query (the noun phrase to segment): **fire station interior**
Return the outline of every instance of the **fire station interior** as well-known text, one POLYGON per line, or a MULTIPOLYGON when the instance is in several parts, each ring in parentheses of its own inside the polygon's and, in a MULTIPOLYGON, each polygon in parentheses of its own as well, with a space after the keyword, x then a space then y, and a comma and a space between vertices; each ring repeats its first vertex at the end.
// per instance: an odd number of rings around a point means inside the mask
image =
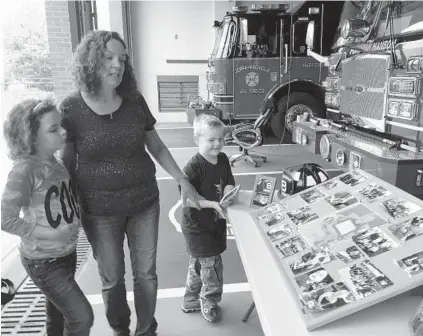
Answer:
MULTIPOLYGON (((199 150, 193 135, 193 119, 204 114, 220 118, 228 131, 222 151, 228 157, 237 190, 230 206, 225 208, 227 248, 222 254, 224 268, 220 322, 210 324, 201 309, 188 314, 181 309, 185 291, 190 257, 183 234, 183 207, 179 188, 172 176, 154 160, 160 197, 160 218, 157 249, 158 290, 155 317, 158 323, 157 335, 164 336, 292 336, 423 336, 423 1, 242 1, 226 0, 126 1, 106 0, 74 1, 14 0, 4 12, 4 75, 2 79, 1 114, 3 123, 11 107, 22 99, 54 94, 59 101, 74 90, 70 64, 75 48, 87 32, 100 29, 116 31, 123 37, 139 88, 157 122, 153 127, 181 169, 199 150), (41 63, 47 70, 41 74, 35 70, 41 63), (27 69, 37 73, 32 76, 23 75, 27 69), (382 117, 374 122, 372 113, 382 117)), ((26 273, 20 260, 20 237, 1 231, 2 310, 1 315, 1 335, 46 335, 46 298, 26 273)), ((97 263, 85 233, 81 229, 77 247, 78 260, 75 278, 95 313, 90 335, 99 336, 113 334, 106 315, 97 263)), ((129 245, 124 241, 127 300, 131 311, 130 334, 136 336, 137 317, 129 245)), ((13 163, 7 156, 6 142, 1 136, 0 192, 4 190, 13 163)))

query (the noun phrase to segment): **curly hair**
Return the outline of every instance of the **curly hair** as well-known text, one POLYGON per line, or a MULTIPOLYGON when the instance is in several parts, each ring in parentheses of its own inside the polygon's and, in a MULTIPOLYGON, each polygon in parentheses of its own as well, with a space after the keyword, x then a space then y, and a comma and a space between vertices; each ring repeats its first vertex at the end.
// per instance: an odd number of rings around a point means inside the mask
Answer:
POLYGON ((40 125, 40 121, 43 115, 54 110, 58 110, 54 97, 48 97, 41 100, 39 99, 26 99, 15 105, 8 114, 3 126, 3 132, 9 152, 8 156, 14 161, 18 160, 29 155, 35 154, 35 142, 40 125))
MULTIPOLYGON (((112 39, 118 40, 126 50, 126 45, 124 41, 117 32, 101 30, 96 30, 88 33, 81 41, 77 47, 74 54, 72 64, 72 74, 74 78, 74 82, 78 90, 84 91, 94 96, 98 96, 101 84, 101 71, 105 58, 104 54, 107 48, 106 45, 112 39)), ((134 73, 127 54, 126 56, 125 67, 121 83, 116 89, 117 93, 121 96, 135 101, 140 95, 134 73)))

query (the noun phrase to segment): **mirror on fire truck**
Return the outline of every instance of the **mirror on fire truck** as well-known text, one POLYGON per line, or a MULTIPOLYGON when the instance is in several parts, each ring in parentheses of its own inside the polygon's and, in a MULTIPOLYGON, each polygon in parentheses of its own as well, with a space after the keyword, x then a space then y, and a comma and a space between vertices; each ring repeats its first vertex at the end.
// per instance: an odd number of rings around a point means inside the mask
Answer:
POLYGON ((312 21, 308 23, 306 34, 306 44, 308 48, 312 50, 314 49, 315 23, 316 22, 312 21))
POLYGON ((240 42, 241 46, 245 46, 248 41, 248 21, 246 18, 242 18, 240 21, 240 42))

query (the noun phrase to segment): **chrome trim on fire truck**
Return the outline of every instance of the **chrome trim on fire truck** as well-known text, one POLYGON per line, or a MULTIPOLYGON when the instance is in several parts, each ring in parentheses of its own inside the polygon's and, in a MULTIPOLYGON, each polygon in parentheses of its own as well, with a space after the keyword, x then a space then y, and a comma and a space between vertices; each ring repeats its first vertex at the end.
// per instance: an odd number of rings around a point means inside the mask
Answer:
POLYGON ((406 124, 393 121, 391 121, 387 120, 386 123, 391 125, 394 126, 405 128, 417 131, 423 131, 423 127, 420 127, 406 124))
POLYGON ((340 113, 340 111, 335 109, 329 108, 327 108, 327 111, 335 113, 340 113))

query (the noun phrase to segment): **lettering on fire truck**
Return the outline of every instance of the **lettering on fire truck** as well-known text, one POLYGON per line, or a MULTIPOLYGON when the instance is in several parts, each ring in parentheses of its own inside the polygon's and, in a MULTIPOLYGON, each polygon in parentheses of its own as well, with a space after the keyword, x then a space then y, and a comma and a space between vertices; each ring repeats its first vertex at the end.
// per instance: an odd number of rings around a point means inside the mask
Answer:
POLYGON ((248 65, 240 66, 235 69, 235 73, 238 73, 244 70, 253 70, 262 71, 268 73, 270 73, 270 68, 267 68, 264 66, 257 65, 253 64, 254 65, 248 65))

